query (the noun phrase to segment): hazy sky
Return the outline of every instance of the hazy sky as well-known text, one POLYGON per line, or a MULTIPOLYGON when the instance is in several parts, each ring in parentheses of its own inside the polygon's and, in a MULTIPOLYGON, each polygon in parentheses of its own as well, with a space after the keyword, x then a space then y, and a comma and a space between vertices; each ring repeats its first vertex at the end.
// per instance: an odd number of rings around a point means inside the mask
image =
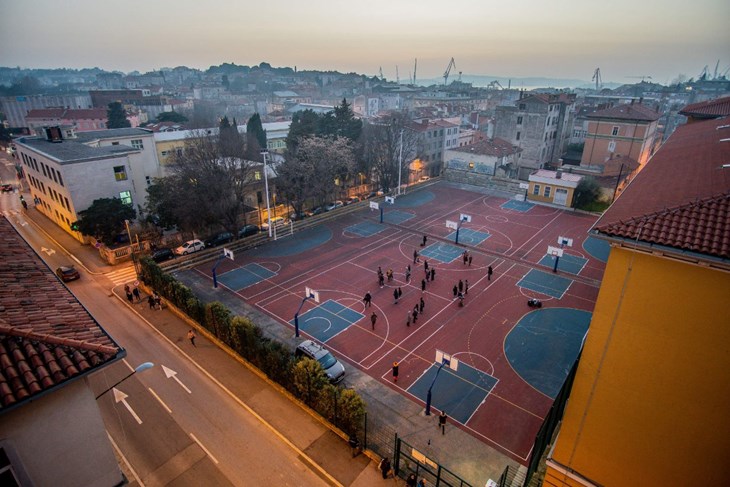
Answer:
POLYGON ((730 0, 500 0, 369 0, 365 1, 337 0, 0 0, 0 65, 34 68, 71 67, 96 67, 127 72, 185 65, 202 69, 225 62, 254 66, 264 61, 276 67, 289 66, 304 69, 333 70, 375 75, 381 67, 386 78, 394 80, 398 65, 401 81, 410 78, 417 57, 417 78, 442 76, 452 56, 457 64, 452 73, 477 74, 511 77, 540 76, 589 80, 598 66, 604 81, 631 82, 630 76, 651 76, 656 82, 667 83, 681 73, 695 78, 707 64, 712 72, 719 58, 721 73, 730 66, 730 0))

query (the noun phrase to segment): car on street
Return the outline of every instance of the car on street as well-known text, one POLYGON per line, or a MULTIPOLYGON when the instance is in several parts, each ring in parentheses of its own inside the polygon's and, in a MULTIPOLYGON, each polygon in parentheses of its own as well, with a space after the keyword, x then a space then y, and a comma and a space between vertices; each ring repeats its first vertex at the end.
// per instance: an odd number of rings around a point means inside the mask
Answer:
POLYGON ((348 205, 360 202, 360 197, 356 196, 354 196, 349 198, 345 201, 345 205, 348 205))
POLYGON ((180 246, 174 249, 174 253, 177 255, 185 255, 199 251, 205 249, 205 243, 198 239, 194 239, 185 242, 180 246))
POLYGON ((214 247, 231 242, 233 239, 233 235, 229 232, 222 232, 208 238, 204 242, 206 248, 210 248, 214 247))
POLYGON ((339 200, 333 202, 325 204, 325 210, 327 211, 331 211, 337 208, 344 206, 343 202, 339 200))
POLYGON ((319 206, 315 208, 311 212, 313 216, 318 215, 324 213, 328 211, 325 206, 319 206))
POLYGON ((421 176, 419 180, 420 182, 424 182, 430 180, 430 177, 428 176, 421 176))
POLYGON ((293 212, 289 214, 289 219, 292 221, 300 221, 309 216, 306 212, 301 213, 293 212))
POLYGON ((331 383, 337 383, 343 380, 345 375, 345 368, 328 350, 311 340, 305 340, 297 346, 295 353, 296 357, 306 357, 310 359, 315 360, 320 363, 331 383))
POLYGON ((3 184, 1 188, 2 192, 4 193, 9 192, 13 192, 14 190, 14 188, 12 184, 3 184))
POLYGON ((238 237, 241 238, 257 234, 260 230, 258 226, 253 224, 246 224, 240 229, 238 233, 238 237))
POLYGON ((168 248, 161 248, 163 249, 158 249, 153 252, 150 257, 153 261, 158 263, 173 259, 175 255, 172 249, 168 248))
POLYGON ((64 282, 68 282, 74 280, 80 279, 80 275, 78 271, 72 266, 61 266, 56 269, 56 275, 64 282))

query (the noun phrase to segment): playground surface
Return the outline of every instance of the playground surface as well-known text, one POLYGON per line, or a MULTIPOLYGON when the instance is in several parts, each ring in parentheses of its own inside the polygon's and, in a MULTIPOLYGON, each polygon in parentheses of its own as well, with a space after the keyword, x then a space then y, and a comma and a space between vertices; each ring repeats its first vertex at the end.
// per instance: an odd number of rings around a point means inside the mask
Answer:
MULTIPOLYGON (((586 234, 597 217, 472 191, 442 181, 396 198, 394 205, 378 199, 378 210, 361 203, 361 209, 236 255, 234 261, 224 259, 217 268, 219 285, 294 330, 296 311, 301 336, 322 342, 349 367, 356 367, 424 407, 430 388, 434 416, 445 410, 451 422, 522 464, 528 460, 536 435, 579 352, 589 325, 609 247, 586 234), (394 278, 379 286, 377 269, 392 270, 394 278), (319 301, 305 298, 305 287, 317 291, 319 301), (527 307, 529 298, 542 300, 542 308, 527 307), (424 308, 414 321, 413 311, 423 298, 424 308), (397 383, 392 376, 393 362, 400 364, 397 383), (457 295, 460 281, 463 289, 463 307, 457 295), (362 300, 368 291, 372 296, 371 307, 362 300), (558 258, 549 247, 560 248, 562 255, 558 258), (397 303, 393 292, 399 288, 402 293, 397 303), (435 358, 450 357, 448 365, 435 358), (408 265, 411 277, 405 280, 408 265)), ((195 268, 198 273, 212 280, 210 263, 195 268)))

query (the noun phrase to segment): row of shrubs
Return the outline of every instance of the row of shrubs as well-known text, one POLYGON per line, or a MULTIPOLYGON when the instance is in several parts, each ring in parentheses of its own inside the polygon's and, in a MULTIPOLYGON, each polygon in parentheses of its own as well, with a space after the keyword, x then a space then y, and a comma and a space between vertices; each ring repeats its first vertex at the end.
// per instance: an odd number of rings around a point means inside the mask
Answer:
POLYGON ((330 384, 324 371, 318 362, 306 358, 297 359, 286 345, 264 336, 261 329, 246 317, 234 316, 228 308, 220 302, 204 303, 187 287, 165 272, 152 260, 146 257, 140 260, 142 280, 172 304, 253 365, 352 438, 362 438, 366 408, 363 399, 353 390, 330 384))

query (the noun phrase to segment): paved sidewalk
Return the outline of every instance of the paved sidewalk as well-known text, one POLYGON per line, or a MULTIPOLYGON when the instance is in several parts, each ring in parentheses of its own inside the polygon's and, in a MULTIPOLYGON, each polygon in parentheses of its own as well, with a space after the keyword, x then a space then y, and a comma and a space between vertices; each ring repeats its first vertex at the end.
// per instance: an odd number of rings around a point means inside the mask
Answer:
MULTIPOLYGON (((168 309, 150 311, 144 294, 141 302, 131 305, 135 311, 192 359, 211 373, 215 378, 339 481, 342 485, 358 487, 377 485, 405 485, 401 479, 383 480, 377 468, 379 458, 374 454, 372 459, 363 454, 353 458, 347 441, 336 434, 296 402, 283 393, 279 386, 272 383, 223 350, 204 330, 198 329, 197 347, 193 348, 185 336, 192 325, 168 309)), ((349 365, 346 385, 357 390, 367 403, 369 432, 381 426, 393 431, 429 458, 439 463, 475 487, 485 485, 488 479, 497 480, 506 466, 517 467, 515 462, 457 427, 447 428, 445 435, 438 434, 435 416, 424 416, 422 407, 349 365)), ((229 306, 233 313, 247 316, 264 329, 266 334, 271 335, 294 348, 297 342, 291 330, 221 289, 214 289, 210 281, 200 277, 194 272, 180 272, 175 276, 189 286, 205 301, 218 300, 229 306)), ((93 274, 113 275, 117 268, 103 263, 96 248, 82 245, 34 209, 29 209, 25 214, 46 232, 56 243, 76 256, 84 268, 93 274)), ((128 306, 121 283, 113 288, 115 293, 128 306)))

